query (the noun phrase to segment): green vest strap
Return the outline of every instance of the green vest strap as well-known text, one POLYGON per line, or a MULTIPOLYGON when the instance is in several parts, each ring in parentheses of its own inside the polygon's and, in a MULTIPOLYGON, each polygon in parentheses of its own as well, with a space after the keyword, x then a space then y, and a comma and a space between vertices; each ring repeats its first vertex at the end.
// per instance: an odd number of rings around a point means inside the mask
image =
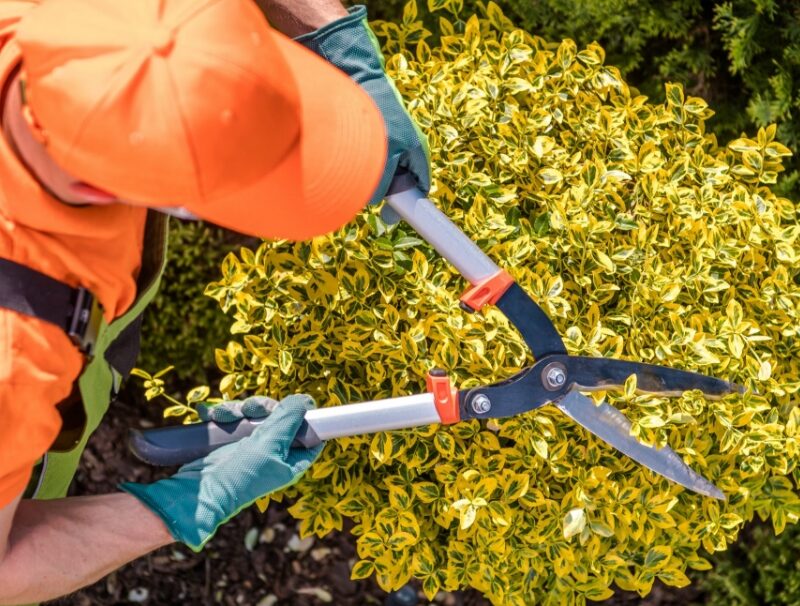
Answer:
POLYGON ((124 314, 110 323, 102 322, 97 335, 93 355, 78 379, 77 383, 85 417, 84 427, 72 447, 64 451, 46 453, 39 468, 40 476, 36 479, 31 497, 41 499, 52 499, 64 497, 75 473, 82 453, 91 434, 95 431, 111 402, 119 390, 123 379, 133 367, 138 352, 139 334, 143 312, 158 290, 166 258, 167 232, 167 216, 151 210, 148 215, 145 233, 143 258, 138 283, 138 296, 131 308, 124 314))

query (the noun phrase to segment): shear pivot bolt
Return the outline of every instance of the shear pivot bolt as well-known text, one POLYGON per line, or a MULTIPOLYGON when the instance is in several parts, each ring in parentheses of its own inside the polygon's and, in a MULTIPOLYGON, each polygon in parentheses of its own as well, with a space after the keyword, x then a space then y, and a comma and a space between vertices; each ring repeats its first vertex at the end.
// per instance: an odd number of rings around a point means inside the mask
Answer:
POLYGON ((544 380, 545 388, 552 390, 557 390, 565 385, 567 377, 565 368, 559 364, 553 364, 545 369, 544 373, 544 380))
POLYGON ((491 401, 486 395, 480 394, 475 396, 471 404, 473 411, 478 414, 482 414, 491 411, 491 401))

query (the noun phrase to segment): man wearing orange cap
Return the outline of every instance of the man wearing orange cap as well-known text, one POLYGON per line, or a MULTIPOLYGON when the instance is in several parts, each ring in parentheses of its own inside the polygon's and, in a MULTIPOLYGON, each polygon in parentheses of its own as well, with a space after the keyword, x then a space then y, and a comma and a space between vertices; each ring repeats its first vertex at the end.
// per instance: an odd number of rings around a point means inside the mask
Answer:
POLYGON ((259 497, 295 482, 321 451, 289 448, 305 412, 315 404, 309 396, 293 395, 278 403, 262 396, 200 409, 202 418, 224 421, 247 416, 269 416, 251 436, 181 468, 175 475, 149 485, 125 483, 117 494, 64 499, 82 451, 136 357, 141 311, 157 290, 164 258, 164 216, 151 209, 198 217, 259 237, 304 239, 340 228, 368 202, 381 200, 399 166, 411 171, 426 190, 430 173, 425 142, 405 111, 385 72, 362 6, 346 11, 337 0, 260 0, 261 9, 283 34, 273 30, 250 0, 7 0, 0 7, 0 280, 0 605, 46 600, 77 589, 150 550, 179 539, 198 551, 222 524, 259 497))

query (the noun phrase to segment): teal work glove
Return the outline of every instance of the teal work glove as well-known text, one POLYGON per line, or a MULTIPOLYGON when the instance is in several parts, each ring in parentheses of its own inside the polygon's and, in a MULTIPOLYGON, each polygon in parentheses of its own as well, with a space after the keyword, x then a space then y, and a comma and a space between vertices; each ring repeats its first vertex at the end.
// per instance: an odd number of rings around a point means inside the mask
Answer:
POLYGON ((272 398, 260 396, 253 396, 242 401, 236 400, 226 401, 216 404, 198 404, 196 410, 201 421, 205 422, 228 423, 247 418, 255 419, 269 416, 280 403, 272 398))
POLYGON ((426 138, 409 115, 394 84, 385 71, 385 63, 377 39, 367 23, 366 8, 362 5, 348 8, 349 15, 326 25, 319 29, 295 39, 346 73, 369 94, 382 113, 388 136, 388 156, 383 176, 370 204, 379 203, 385 196, 398 168, 406 169, 414 176, 420 189, 426 194, 430 188, 430 155, 426 138))
POLYGON ((136 497, 164 521, 173 537, 198 552, 211 538, 219 527, 261 497, 295 483, 322 451, 323 445, 310 449, 290 447, 307 411, 314 408, 314 400, 308 395, 294 395, 283 399, 279 404, 268 398, 249 398, 241 402, 231 402, 212 407, 200 406, 201 418, 221 422, 233 421, 245 416, 252 418, 269 417, 247 437, 218 449, 206 456, 183 466, 171 477, 149 484, 124 483, 120 488, 136 497))

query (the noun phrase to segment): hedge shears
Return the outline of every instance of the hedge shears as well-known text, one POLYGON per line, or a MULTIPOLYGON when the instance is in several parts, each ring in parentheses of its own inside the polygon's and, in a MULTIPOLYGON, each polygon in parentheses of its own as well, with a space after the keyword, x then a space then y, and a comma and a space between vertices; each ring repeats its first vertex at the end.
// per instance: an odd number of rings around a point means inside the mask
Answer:
MULTIPOLYGON (((550 319, 505 270, 496 265, 418 189, 408 174, 397 176, 385 201, 472 284, 461 298, 461 307, 472 313, 493 304, 514 324, 536 361, 503 382, 461 390, 456 389, 444 371, 435 369, 428 372, 426 393, 317 409, 308 412, 294 444, 309 447, 330 439, 441 423, 450 424, 469 419, 492 419, 513 416, 551 404, 588 431, 647 468, 699 494, 724 500, 724 494, 710 482, 695 472, 670 447, 657 448, 643 444, 630 434, 631 421, 609 403, 597 404, 581 392, 621 389, 629 377, 635 374, 639 391, 674 397, 690 390, 698 390, 712 399, 744 391, 740 385, 700 374, 661 366, 607 358, 571 356, 550 319)), ((184 464, 250 434, 262 419, 244 419, 231 423, 201 423, 130 432, 133 453, 148 463, 162 465, 184 464)))

